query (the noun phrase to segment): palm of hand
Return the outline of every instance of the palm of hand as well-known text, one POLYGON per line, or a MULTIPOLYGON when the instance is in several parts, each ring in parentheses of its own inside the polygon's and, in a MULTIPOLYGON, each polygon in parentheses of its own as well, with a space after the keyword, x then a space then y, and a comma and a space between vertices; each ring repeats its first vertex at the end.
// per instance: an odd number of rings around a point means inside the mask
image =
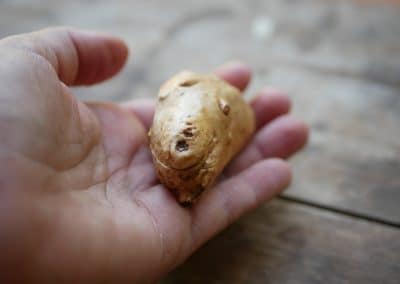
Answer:
MULTIPOLYGON (((149 103, 135 102, 125 105, 106 103, 82 103, 75 99, 66 85, 89 84, 105 79, 118 71, 127 57, 125 46, 115 39, 60 30, 51 30, 30 36, 39 40, 24 40, 24 36, 4 40, 0 55, 6 68, 0 69, 1 80, 17 87, 8 92, 2 88, 1 121, 8 121, 0 125, 3 139, 0 148, 0 159, 9 166, 2 174, 0 228, 7 241, 0 244, 6 256, 0 259, 0 264, 7 268, 9 279, 19 279, 19 283, 34 279, 42 284, 57 279, 72 283, 145 281, 154 281, 181 262, 200 245, 244 212, 276 194, 288 184, 289 176, 287 166, 282 161, 262 159, 274 157, 287 157, 296 151, 305 143, 306 130, 304 125, 289 117, 284 117, 274 123, 270 122, 289 110, 287 98, 281 95, 260 96, 254 104, 259 130, 251 144, 230 166, 216 188, 207 193, 193 209, 181 208, 168 191, 158 183, 147 144, 147 129, 151 119, 152 107, 149 103), (272 140, 278 146, 265 150, 258 140, 272 140), (92 53, 106 57, 95 62, 92 53), (115 55, 104 56, 106 51, 115 55), (16 275, 16 267, 22 272, 16 275)), ((241 66, 241 70, 225 68, 219 75, 242 90, 247 84, 250 75, 241 66)))

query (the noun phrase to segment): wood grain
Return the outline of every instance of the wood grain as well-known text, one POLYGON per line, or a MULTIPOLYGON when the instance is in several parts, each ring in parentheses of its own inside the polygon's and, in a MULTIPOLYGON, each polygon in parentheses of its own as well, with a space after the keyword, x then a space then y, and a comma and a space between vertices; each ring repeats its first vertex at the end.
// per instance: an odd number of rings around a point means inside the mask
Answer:
POLYGON ((240 59, 250 64, 254 69, 255 76, 247 96, 251 97, 257 90, 266 85, 272 85, 288 91, 294 102, 293 113, 311 124, 310 144, 302 153, 293 159, 295 177, 293 185, 283 196, 289 200, 304 201, 305 206, 283 200, 276 200, 243 219, 201 250, 182 267, 173 273, 163 283, 400 283, 400 229, 400 196, 400 6, 396 0, 333 0, 253 0, 245 1, 215 0, 193 1, 188 5, 186 0, 156 1, 66 1, 56 0, 26 1, 2 0, 0 4, 0 37, 57 25, 66 25, 109 32, 125 39, 132 51, 129 61, 122 73, 113 80, 92 88, 81 88, 73 90, 81 99, 121 101, 139 97, 154 97, 161 83, 178 71, 185 69, 207 72, 228 59, 240 59), (350 216, 364 217, 376 221, 371 223, 350 216), (383 227, 379 222, 393 225, 383 227), (350 213, 341 216, 340 211, 350 213), (322 208, 332 208, 330 212, 322 208))
POLYGON ((295 183, 284 195, 316 203, 389 221, 400 226, 400 209, 399 205, 400 195, 400 142, 398 138, 400 134, 400 97, 396 89, 380 84, 334 76, 322 73, 309 72, 301 70, 276 66, 264 79, 274 85, 288 90, 294 102, 294 114, 305 119, 312 127, 309 145, 304 152, 293 159, 295 174, 295 183))
POLYGON ((371 224, 366 222, 286 202, 275 200, 264 207, 243 218, 237 223, 201 249, 181 267, 160 283, 166 284, 193 283, 208 283, 212 284, 221 283, 239 284, 244 283, 359 283, 398 283, 400 276, 400 231, 380 225, 371 224))

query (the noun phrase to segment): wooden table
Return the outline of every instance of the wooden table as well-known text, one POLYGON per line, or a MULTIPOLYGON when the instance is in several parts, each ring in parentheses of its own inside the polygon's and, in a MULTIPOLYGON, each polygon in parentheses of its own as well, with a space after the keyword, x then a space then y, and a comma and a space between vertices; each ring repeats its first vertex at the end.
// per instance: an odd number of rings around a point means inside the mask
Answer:
POLYGON ((115 80, 93 88, 75 90, 79 96, 86 99, 108 99, 118 101, 144 96, 154 96, 159 85, 172 74, 184 68, 205 72, 229 59, 238 58, 249 63, 255 69, 255 78, 248 94, 267 84, 287 90, 294 101, 293 112, 311 125, 312 131, 309 146, 292 160, 295 171, 294 184, 283 195, 243 218, 200 250, 182 266, 168 276, 162 283, 400 283, 400 1, 371 0, 367 1, 280 0, 266 1, 217 1, 213 0, 189 1, 122 1, 27 1, 2 0, 0 4, 0 36, 29 31, 47 26, 70 25, 111 32, 125 38, 133 51, 130 60, 124 71, 115 80))

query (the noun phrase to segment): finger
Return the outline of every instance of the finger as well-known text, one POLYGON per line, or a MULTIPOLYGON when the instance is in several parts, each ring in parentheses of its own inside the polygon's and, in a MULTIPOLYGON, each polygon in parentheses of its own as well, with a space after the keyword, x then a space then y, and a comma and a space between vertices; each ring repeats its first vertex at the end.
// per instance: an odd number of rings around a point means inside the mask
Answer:
POLYGON ((251 69, 246 65, 242 63, 238 62, 231 62, 223 65, 215 70, 216 75, 223 79, 232 85, 236 87, 242 92, 245 90, 249 83, 251 79, 251 69))
POLYGON ((281 91, 274 89, 270 88, 266 88, 261 91, 258 94, 250 103, 250 104, 254 111, 257 129, 263 127, 263 126, 279 116, 280 116, 289 112, 291 103, 287 95, 281 91))
POLYGON ((278 118, 269 124, 265 126, 256 134, 251 142, 230 164, 225 170, 225 175, 230 176, 234 175, 263 159, 275 157, 284 159, 289 157, 301 149, 306 144, 308 136, 308 127, 301 121, 296 119, 289 115, 285 115, 278 118))
POLYGON ((125 108, 126 108, 130 111, 138 118, 145 128, 147 131, 151 126, 154 114, 155 106, 155 101, 152 99, 136 99, 131 101, 130 101, 120 104, 125 108))
POLYGON ((193 208, 192 227, 193 247, 194 249, 209 239, 214 235, 226 227, 243 214, 275 196, 290 184, 291 174, 289 166, 286 162, 278 159, 270 159, 261 161, 240 174, 225 181, 205 194, 193 208))
POLYGON ((21 49, 39 55, 50 63, 58 75, 59 79, 67 85, 88 85, 100 82, 116 74, 122 67, 127 59, 128 51, 127 47, 123 41, 117 38, 106 35, 66 28, 50 28, 31 33, 9 37, 1 40, 1 44, 10 46, 21 49))
POLYGON ((135 191, 133 198, 136 204, 145 209, 152 218, 157 230, 157 234, 159 234, 161 239, 161 256, 160 260, 164 267, 173 267, 187 257, 191 252, 191 245, 192 241, 190 232, 191 228, 191 217, 188 209, 181 207, 171 192, 166 188, 160 184, 147 189, 135 191))

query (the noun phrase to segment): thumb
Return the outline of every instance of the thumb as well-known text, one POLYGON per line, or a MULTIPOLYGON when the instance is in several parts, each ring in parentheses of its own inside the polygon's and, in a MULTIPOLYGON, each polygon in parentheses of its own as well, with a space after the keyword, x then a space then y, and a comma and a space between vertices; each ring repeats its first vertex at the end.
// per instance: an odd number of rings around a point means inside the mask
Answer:
POLYGON ((128 49, 124 42, 117 38, 97 33, 77 30, 69 28, 50 28, 31 33, 13 36, 4 39, 0 41, 0 45, 4 45, 25 50, 36 54, 42 57, 50 63, 58 75, 59 79, 67 85, 88 85, 103 81, 115 75, 123 66, 126 61, 128 54, 128 49))

